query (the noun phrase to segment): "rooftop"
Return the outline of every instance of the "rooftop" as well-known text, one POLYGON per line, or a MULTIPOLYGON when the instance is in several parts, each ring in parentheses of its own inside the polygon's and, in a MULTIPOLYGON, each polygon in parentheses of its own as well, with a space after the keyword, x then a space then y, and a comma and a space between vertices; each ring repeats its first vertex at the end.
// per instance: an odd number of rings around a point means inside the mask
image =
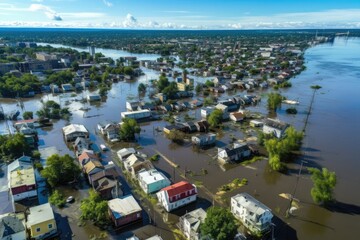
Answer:
POLYGON ((10 187, 13 188, 26 185, 32 185, 36 184, 34 169, 32 166, 23 166, 21 169, 14 171, 11 172, 10 177, 10 187))
POLYGON ((133 213, 142 211, 141 207, 139 205, 135 199, 132 195, 128 195, 120 198, 116 198, 108 201, 108 205, 115 218, 118 219, 125 216, 129 215, 133 213))
POLYGON ((7 239, 6 237, 23 231, 25 237, 25 233, 24 218, 25 218, 24 214, 18 213, 20 214, 12 213, 5 213, 7 214, 0 215, 0 239, 7 239))
POLYGON ((88 133, 88 131, 85 127, 84 125, 78 124, 71 124, 69 125, 62 128, 64 129, 62 129, 65 135, 67 135, 75 132, 79 132, 88 133))
POLYGON ((196 188, 193 185, 188 182, 184 181, 182 181, 177 183, 176 183, 170 186, 164 188, 160 191, 165 191, 167 192, 169 197, 171 197, 182 193, 193 189, 196 188))
POLYGON ((201 223, 204 222, 205 219, 207 214, 206 213, 202 208, 199 208, 197 209, 185 214, 182 218, 186 220, 186 221, 190 223, 192 230, 194 230, 196 232, 198 231, 201 223))
POLYGON ((32 207, 29 209, 30 213, 28 216, 27 226, 32 226, 46 221, 53 220, 54 218, 54 214, 51 206, 50 203, 46 203, 41 205, 40 205, 33 207, 32 207))
POLYGON ((151 184, 160 181, 168 179, 160 172, 155 169, 149 169, 151 170, 143 171, 142 171, 138 173, 139 177, 140 180, 140 178, 147 184, 151 184))
POLYGON ((271 209, 266 206, 262 203, 247 193, 241 193, 232 197, 235 201, 241 205, 249 211, 250 211, 256 214, 257 215, 261 215, 266 211, 271 211, 271 209))
POLYGON ((276 129, 284 130, 290 125, 288 124, 275 119, 267 118, 264 122, 264 124, 268 126, 276 129))

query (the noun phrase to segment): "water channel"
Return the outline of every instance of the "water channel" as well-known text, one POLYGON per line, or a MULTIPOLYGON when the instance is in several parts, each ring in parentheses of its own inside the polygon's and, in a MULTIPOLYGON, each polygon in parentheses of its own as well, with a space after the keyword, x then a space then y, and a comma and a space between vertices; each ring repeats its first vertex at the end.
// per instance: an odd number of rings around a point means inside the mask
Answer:
MULTIPOLYGON (((211 193, 216 193, 218 188, 236 178, 248 178, 249 184, 230 193, 229 197, 243 191, 250 193, 273 210, 279 219, 275 232, 276 239, 356 239, 356 230, 360 225, 360 194, 358 190, 360 161, 360 72, 360 38, 336 38, 333 44, 316 45, 305 52, 306 70, 291 80, 293 87, 281 91, 282 95, 300 102, 297 108, 298 114, 294 116, 285 114, 285 105, 278 113, 276 117, 293 125, 300 131, 303 127, 313 91, 309 86, 318 84, 323 87, 317 91, 307 127, 302 151, 304 155, 288 166, 289 170, 286 175, 270 171, 266 161, 257 162, 247 167, 237 166, 224 172, 213 159, 217 149, 197 152, 190 146, 179 146, 172 143, 154 129, 167 125, 163 120, 143 124, 139 142, 144 153, 152 156, 157 150, 180 166, 176 171, 165 161, 161 160, 154 165, 163 171, 174 181, 181 180, 180 173, 190 169, 194 173, 200 173, 203 168, 209 171, 207 175, 195 174, 190 181, 200 181, 211 193), (310 194, 312 183, 306 167, 326 167, 337 174, 338 182, 335 191, 335 196, 338 203, 336 208, 326 209, 313 204, 310 194), (278 196, 281 193, 292 193, 298 180, 295 197, 300 200, 300 208, 289 218, 284 217, 289 201, 278 196), (297 179, 301 161, 304 165, 299 179, 297 179)), ((125 100, 138 99, 137 87, 140 82, 147 83, 149 79, 158 78, 158 72, 143 68, 144 74, 137 81, 114 83, 106 101, 93 105, 86 105, 91 109, 86 112, 79 110, 85 105, 73 99, 81 97, 43 95, 42 100, 53 99, 68 107, 73 114, 71 122, 85 125, 91 131, 91 139, 98 144, 103 143, 103 139, 95 133, 96 124, 104 120, 120 121, 120 111, 125 111, 125 100)), ((51 128, 40 130, 40 146, 56 146, 61 154, 73 154, 63 142, 61 129, 67 122, 59 119, 51 128)), ((5 99, 0 100, 5 113, 15 109, 22 111, 36 111, 42 106, 39 98, 24 99, 24 109, 21 110, 16 101, 5 99)), ((138 234, 150 235, 152 231, 164 235, 164 239, 171 239, 167 231, 162 229, 162 224, 156 229, 144 227, 134 231, 138 234)), ((96 49, 106 56, 116 58, 132 55, 120 50, 96 49)), ((249 108, 249 110, 267 114, 265 97, 260 104, 249 108)), ((213 201, 209 195, 201 192, 201 199, 197 205, 207 206, 213 201)), ((187 209, 167 215, 168 220, 175 222, 187 209)), ((140 59, 157 59, 157 55, 132 54, 140 59)), ((243 134, 237 131, 240 127, 232 124, 231 128, 237 138, 244 138, 243 134)), ((219 141, 219 147, 230 142, 226 133, 219 141)), ((111 146, 114 153, 124 145, 116 144, 111 146)), ((87 234, 81 231, 90 231, 89 228, 74 230, 79 234, 87 234)), ((189 115, 200 117, 199 112, 191 111, 189 115)), ((112 153, 106 155, 106 161, 112 160, 112 153)), ((49 44, 55 47, 66 47, 58 44, 49 44)), ((126 235, 118 235, 113 238, 120 239, 126 235)))

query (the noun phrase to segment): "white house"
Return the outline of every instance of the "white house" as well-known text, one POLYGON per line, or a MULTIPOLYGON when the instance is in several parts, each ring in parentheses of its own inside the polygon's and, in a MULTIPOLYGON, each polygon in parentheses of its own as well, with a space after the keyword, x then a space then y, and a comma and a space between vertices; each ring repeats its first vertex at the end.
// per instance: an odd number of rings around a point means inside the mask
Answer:
POLYGON ((231 113, 230 114, 230 119, 235 122, 238 122, 243 121, 244 117, 244 114, 240 112, 233 112, 231 113))
POLYGON ((74 141, 78 137, 88 138, 89 137, 89 133, 85 126, 80 124, 71 124, 62 128, 65 139, 67 142, 70 141, 74 141))
POLYGON ((149 118, 151 117, 151 111, 146 109, 145 110, 141 110, 128 112, 121 112, 121 118, 128 118, 138 120, 149 118))
POLYGON ((206 217, 206 213, 202 208, 198 208, 198 209, 192 211, 180 217, 179 222, 179 227, 182 232, 186 238, 186 239, 191 240, 197 240, 201 239, 200 236, 200 224, 204 222, 206 217))
POLYGON ((244 158, 248 157, 251 155, 251 151, 247 144, 234 143, 234 144, 228 147, 222 148, 218 148, 218 160, 219 160, 223 162, 240 161, 244 160, 244 158))
POLYGON ((117 154, 121 161, 127 160, 125 159, 131 155, 136 153, 136 150, 133 148, 122 148, 124 149, 120 149, 117 153, 117 154))
POLYGON ((144 190, 144 192, 148 194, 156 192, 170 185, 171 183, 169 179, 162 173, 154 169, 147 170, 143 169, 138 174, 138 179, 140 187, 144 190))
POLYGON ((278 138, 281 138, 284 134, 286 130, 289 126, 289 124, 282 122, 279 120, 269 118, 264 121, 263 130, 263 132, 266 134, 272 134, 278 138))
POLYGON ((239 219, 250 231, 255 232, 259 232, 263 233, 270 230, 271 226, 271 223, 273 215, 270 208, 269 208, 262 203, 257 200, 250 195, 246 193, 241 193, 236 195, 231 198, 231 211, 235 217, 239 219))
POLYGON ((201 111, 201 117, 205 119, 213 112, 215 108, 213 107, 204 107, 206 108, 202 108, 201 111))
POLYGON ((159 201, 160 204, 169 212, 173 210, 188 204, 192 202, 196 201, 198 192, 196 186, 185 181, 182 181, 162 189, 157 193, 157 197, 159 201))

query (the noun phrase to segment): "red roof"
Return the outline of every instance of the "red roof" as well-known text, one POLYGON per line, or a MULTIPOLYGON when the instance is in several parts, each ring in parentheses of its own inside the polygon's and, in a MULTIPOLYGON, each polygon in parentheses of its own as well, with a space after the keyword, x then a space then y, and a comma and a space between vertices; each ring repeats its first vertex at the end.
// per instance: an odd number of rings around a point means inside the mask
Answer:
POLYGON ((80 163, 81 164, 84 159, 96 159, 97 161, 98 157, 97 156, 91 153, 85 151, 85 152, 82 153, 78 158, 78 159, 80 163))
POLYGON ((182 193, 186 193, 191 190, 195 189, 195 187, 191 184, 190 183, 185 181, 181 181, 181 182, 176 183, 170 186, 163 188, 162 191, 166 191, 168 193, 168 197, 171 198, 182 193))

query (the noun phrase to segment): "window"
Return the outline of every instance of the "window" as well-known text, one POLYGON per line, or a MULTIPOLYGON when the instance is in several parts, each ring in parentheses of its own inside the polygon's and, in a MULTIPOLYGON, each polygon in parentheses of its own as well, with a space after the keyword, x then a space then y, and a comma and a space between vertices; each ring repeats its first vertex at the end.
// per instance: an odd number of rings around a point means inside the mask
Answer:
POLYGON ((53 228, 53 224, 48 224, 48 228, 51 229, 53 228))
POLYGON ((40 228, 36 228, 36 232, 40 232, 42 230, 40 228))

